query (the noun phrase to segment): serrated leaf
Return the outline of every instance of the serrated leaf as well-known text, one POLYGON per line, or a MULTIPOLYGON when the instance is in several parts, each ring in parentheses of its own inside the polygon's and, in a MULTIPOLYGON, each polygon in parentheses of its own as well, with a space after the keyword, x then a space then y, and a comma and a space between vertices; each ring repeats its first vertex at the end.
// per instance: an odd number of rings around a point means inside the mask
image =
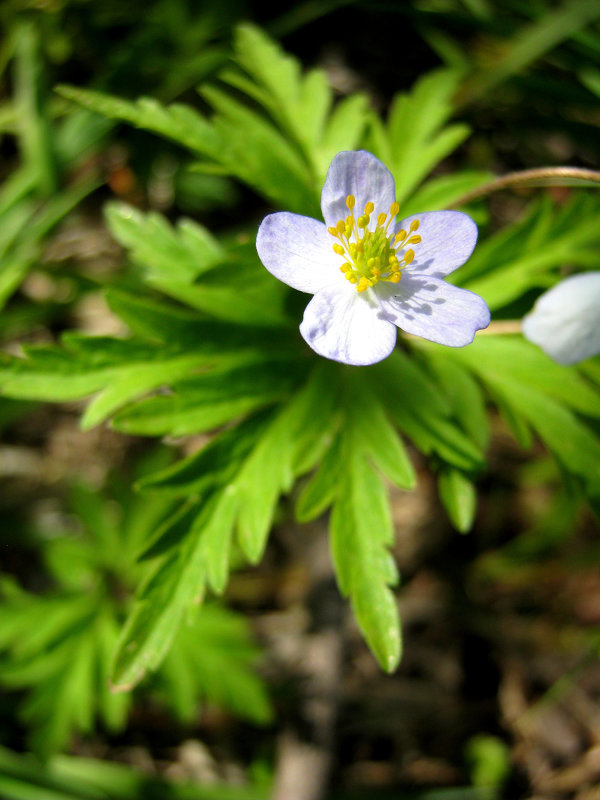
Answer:
POLYGON ((485 464, 480 448, 466 435, 452 418, 451 406, 446 397, 416 362, 397 350, 384 363, 371 368, 378 386, 378 393, 390 417, 425 455, 436 453, 444 460, 460 469, 477 470, 485 464))
POLYGON ((522 417, 544 442, 563 466, 581 480, 591 497, 600 492, 600 442, 589 427, 579 421, 571 409, 592 416, 598 416, 600 395, 582 380, 574 368, 563 367, 553 362, 540 350, 523 339, 515 337, 479 337, 474 348, 466 348, 457 356, 489 386, 492 393, 503 397, 507 408, 515 410, 517 417, 522 417))
POLYGON ((263 684, 252 668, 259 651, 251 640, 248 627, 241 616, 214 605, 206 605, 193 619, 184 623, 175 640, 173 648, 161 667, 159 685, 167 684, 169 698, 176 701, 176 707, 181 717, 188 722, 196 715, 199 702, 205 698, 243 717, 264 724, 272 719, 272 710, 263 684))
POLYGON ((453 413, 456 418, 475 443, 484 451, 489 442, 490 432, 487 411, 482 391, 469 372, 452 358, 452 352, 445 348, 428 348, 425 352, 436 377, 445 396, 452 403, 453 413))
POLYGON ((372 141, 370 149, 388 166, 395 178, 397 200, 402 205, 428 173, 469 135, 469 128, 465 125, 456 123, 446 127, 442 127, 453 111, 452 98, 459 84, 460 73, 450 70, 441 70, 427 74, 415 83, 410 93, 396 95, 392 103, 386 126, 377 117, 372 120, 372 141))
POLYGON ((225 260, 226 252, 215 238, 206 229, 189 219, 180 220, 176 228, 172 227, 162 215, 155 212, 145 214, 130 206, 122 203, 109 203, 105 208, 105 216, 110 229, 117 241, 129 250, 135 260, 143 265, 149 270, 152 277, 191 283, 199 275, 225 260))
POLYGON ((387 497, 380 479, 362 456, 360 447, 347 435, 343 477, 330 520, 331 547, 339 585, 343 594, 350 597, 357 620, 372 651, 383 669, 390 673, 397 667, 401 652, 401 639, 398 612, 395 598, 389 587, 397 582, 397 574, 394 562, 387 548, 393 543, 393 530, 387 497))
POLYGON ((152 98, 141 98, 134 102, 129 101, 97 91, 64 85, 56 87, 56 91, 62 96, 77 103, 83 107, 109 118, 126 121, 137 127, 147 129, 172 139, 196 153, 212 156, 218 154, 220 146, 219 138, 210 124, 191 107, 177 104, 166 107, 152 98))
POLYGON ((285 362, 267 362, 229 369, 218 369, 173 384, 171 393, 167 395, 158 395, 136 403, 132 408, 117 415, 113 422, 115 428, 126 433, 142 435, 171 435, 178 436, 211 430, 224 423, 249 414, 283 399, 288 396, 299 381, 299 374, 285 362))
POLYGON ((326 451, 318 468, 303 488, 296 502, 295 510, 297 519, 301 522, 307 522, 317 517, 333 503, 339 489, 341 474, 343 467, 342 453, 343 449, 342 438, 338 434, 326 451))
POLYGON ((549 197, 531 206, 526 214, 515 224, 505 228, 479 245, 470 259, 456 274, 456 282, 483 297, 492 311, 518 299, 527 291, 536 287, 547 287, 556 281, 556 270, 565 264, 584 267, 597 263, 596 251, 600 243, 600 231, 594 221, 600 209, 600 203, 595 195, 578 195, 562 207, 554 207, 549 197))

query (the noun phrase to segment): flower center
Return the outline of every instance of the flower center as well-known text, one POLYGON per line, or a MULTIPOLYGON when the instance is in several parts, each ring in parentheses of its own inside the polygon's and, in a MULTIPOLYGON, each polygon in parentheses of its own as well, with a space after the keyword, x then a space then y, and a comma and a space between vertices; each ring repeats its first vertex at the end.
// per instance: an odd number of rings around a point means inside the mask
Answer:
POLYGON ((356 219, 354 215, 355 197, 349 194, 345 200, 349 213, 345 220, 338 221, 335 227, 329 227, 328 232, 338 241, 332 246, 335 253, 346 258, 340 269, 349 282, 356 285, 356 289, 360 293, 373 286, 380 281, 398 283, 401 277, 401 269, 414 261, 414 249, 409 249, 402 252, 407 245, 420 243, 422 237, 415 234, 419 227, 419 220, 413 220, 408 231, 388 232, 388 228, 399 211, 399 204, 395 201, 390 207, 389 216, 384 213, 378 214, 376 227, 374 231, 367 230, 375 205, 369 201, 365 206, 363 214, 356 219))

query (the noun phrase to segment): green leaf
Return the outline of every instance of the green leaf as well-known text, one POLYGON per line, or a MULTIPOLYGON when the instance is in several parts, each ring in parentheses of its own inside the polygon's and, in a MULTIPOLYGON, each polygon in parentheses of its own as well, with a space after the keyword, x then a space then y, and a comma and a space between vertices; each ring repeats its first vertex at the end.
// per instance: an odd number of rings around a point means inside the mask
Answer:
POLYGON ((270 721, 273 713, 263 683, 252 668, 259 652, 251 639, 249 629, 243 617, 213 604, 208 604, 181 627, 157 677, 159 686, 164 686, 168 700, 185 721, 191 721, 197 716, 199 701, 206 699, 234 712, 238 716, 263 724, 270 721))
POLYGON ((397 349, 385 362, 370 368, 378 388, 378 393, 390 417, 424 454, 429 455, 434 453, 444 460, 460 469, 469 471, 481 468, 485 463, 480 448, 461 429, 452 416, 452 408, 448 399, 416 362, 397 349))
POLYGON ((375 388, 364 380, 364 374, 353 372, 346 375, 347 387, 347 396, 353 397, 353 405, 347 411, 351 416, 357 442, 379 470, 391 481, 400 488, 411 489, 416 485, 416 473, 398 432, 391 423, 375 388))
POLYGON ((162 559, 139 590, 135 605, 120 634, 111 670, 111 683, 116 691, 127 691, 142 679, 148 670, 155 670, 167 654, 180 623, 185 607, 195 599, 200 600, 204 578, 198 558, 192 559, 194 539, 186 546, 162 559))
POLYGON ((600 244, 600 231, 594 221, 600 210, 600 202, 596 196, 579 194, 562 207, 556 208, 549 197, 530 206, 529 210, 517 223, 502 230, 479 245, 467 263, 456 272, 456 281, 462 286, 482 296, 492 311, 518 299, 527 291, 535 287, 546 287, 555 282, 557 269, 565 264, 586 267, 597 264, 597 249, 600 244))
POLYGON ((152 277, 191 283, 198 276, 226 259, 226 251, 207 229, 188 219, 182 219, 174 229, 162 215, 155 212, 145 214, 129 205, 112 202, 105 207, 105 216, 111 232, 120 244, 128 249, 135 261, 139 262, 149 270, 152 277))
POLYGON ((332 112, 333 93, 324 70, 314 68, 303 77, 299 62, 286 53, 257 27, 244 23, 236 28, 235 45, 236 61, 243 73, 227 70, 220 77, 258 102, 276 123, 284 134, 302 153, 309 182, 318 191, 333 156, 343 150, 356 149, 364 130, 367 117, 368 99, 361 95, 352 95, 341 101, 332 112))
POLYGON ((462 533, 469 531, 473 524, 477 499, 475 487, 466 475, 458 470, 446 467, 439 475, 438 484, 439 495, 453 525, 462 533))
POLYGON ((520 27, 517 32, 499 51, 499 55, 487 65, 474 73, 462 89, 460 98, 463 103, 469 103, 487 93, 504 80, 523 71, 525 67, 599 17, 600 11, 595 3, 584 0, 569 0, 554 8, 549 7, 534 21, 526 27, 520 27))
POLYGON ((247 560, 256 561, 262 554, 280 494, 289 490, 300 469, 311 469, 321 451, 323 431, 327 432, 332 409, 327 390, 327 372, 318 368, 301 390, 277 411, 256 416, 221 434, 195 455, 141 482, 142 488, 192 498, 192 505, 178 514, 149 545, 151 551, 166 553, 157 562, 151 575, 141 589, 122 634, 112 673, 115 685, 125 688, 137 682, 147 669, 156 669, 166 654, 188 605, 202 598, 207 584, 217 591, 223 591, 230 567, 230 544, 234 533, 247 560), (322 423, 314 430, 310 425, 316 421, 322 423))
POLYGON ((487 447, 490 436, 489 424, 485 402, 481 389, 470 373, 452 358, 453 351, 446 348, 428 348, 424 352, 444 395, 452 405, 453 414, 460 423, 463 429, 476 444, 484 451, 487 447))
POLYGON ((505 403, 517 420, 521 417, 534 430, 565 468, 578 477, 592 498, 600 492, 600 442, 591 429, 579 420, 572 411, 595 417, 600 413, 600 395, 578 375, 577 370, 556 364, 537 348, 519 337, 485 336, 478 338, 472 346, 455 355, 480 377, 494 395, 504 398, 505 403))
POLYGON ((456 207, 456 202, 466 194, 484 185, 494 178, 492 173, 477 171, 463 171, 450 175, 444 175, 430 179, 420 186, 403 204, 399 216, 400 218, 427 211, 440 210, 456 207))
POLYGON ((373 653, 384 670, 391 673, 399 662, 401 651, 401 636, 396 601, 389 587, 397 582, 397 574, 394 562, 387 549, 393 542, 393 528, 385 489, 379 478, 362 455, 360 446, 349 434, 345 440, 344 469, 338 495, 333 508, 330 524, 332 555, 341 592, 350 597, 357 620, 373 653))
POLYGON ((60 95, 90 110, 109 118, 126 121, 137 127, 150 130, 175 141, 197 154, 216 156, 221 146, 218 135, 211 125, 197 112, 189 106, 176 104, 166 107, 152 98, 141 98, 133 103, 101 92, 61 84, 55 89, 60 95))
POLYGON ((16 101, 18 109, 19 140, 24 162, 36 177, 37 189, 42 196, 50 197, 57 190, 57 181, 56 168, 49 127, 47 104, 42 89, 43 67, 41 52, 40 31, 33 22, 22 19, 17 27, 15 62, 15 79, 16 101))
POLYGON ((255 564, 262 555, 279 495, 290 490, 301 463, 303 469, 308 469, 315 463, 306 453, 312 450, 314 456, 320 454, 320 438, 330 430, 333 407, 333 397, 327 382, 327 370, 317 369, 300 392, 284 407, 260 440, 238 474, 236 482, 241 494, 241 507, 238 523, 238 541, 246 557, 255 564))
POLYGON ((300 379, 294 364, 290 365, 283 361, 267 361, 263 364, 258 363, 240 367, 217 369, 173 384, 171 394, 155 396, 137 403, 130 409, 116 415, 113 424, 115 428, 127 433, 142 435, 171 435, 178 436, 206 431, 284 399, 288 396, 300 379))
POLYGON ((469 134, 469 128, 462 124, 453 124, 447 127, 442 127, 453 111, 452 98, 459 84, 460 73, 450 70, 439 70, 422 77, 414 86, 409 94, 398 94, 393 101, 385 127, 376 116, 372 120, 372 140, 370 148, 390 169, 396 181, 396 197, 401 206, 424 178, 436 165, 464 141, 469 134))
POLYGON ((310 213, 314 216, 318 215, 318 197, 306 163, 278 130, 262 116, 232 98, 229 94, 211 86, 202 88, 202 95, 218 113, 213 118, 212 123, 221 143, 220 161, 232 174, 253 187, 270 200, 293 211, 310 213))
POLYGON ((326 451, 318 468, 303 488, 297 499, 295 510, 297 519, 301 522, 306 522, 315 518, 325 511, 333 502, 339 490, 343 463, 342 457, 343 451, 342 437, 338 435, 334 439, 326 451))

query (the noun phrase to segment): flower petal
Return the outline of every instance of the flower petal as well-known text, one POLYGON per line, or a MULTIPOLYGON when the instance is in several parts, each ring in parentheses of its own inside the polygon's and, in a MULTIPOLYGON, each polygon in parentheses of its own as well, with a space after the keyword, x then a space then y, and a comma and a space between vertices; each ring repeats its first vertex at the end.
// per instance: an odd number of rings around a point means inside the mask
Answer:
POLYGON ((256 245, 260 260, 271 274, 288 285, 300 291, 314 293, 324 286, 330 284, 339 273, 340 258, 332 250, 333 241, 324 224, 311 218, 288 212, 279 212, 266 216, 258 230, 256 245))
POLYGON ((395 183, 391 173, 384 164, 367 151, 343 151, 336 155, 330 165, 321 196, 321 207, 325 221, 328 226, 335 226, 338 220, 345 219, 349 212, 346 203, 347 195, 353 195, 356 200, 355 217, 361 215, 367 202, 373 202, 375 207, 372 217, 372 227, 374 227, 376 216, 379 212, 389 213, 390 206, 395 200, 395 183))
POLYGON ((376 299, 367 292, 359 294, 352 285, 340 285, 333 284, 319 291, 306 307, 303 320, 300 326, 300 332, 311 348, 324 357, 347 364, 356 365, 366 365, 378 362, 389 356, 394 348, 396 340, 396 329, 392 323, 382 318, 376 299))
POLYGON ((426 275, 416 275, 403 273, 400 283, 394 286, 387 285, 381 288, 377 287, 379 300, 384 316, 404 331, 441 344, 454 347, 461 347, 471 343, 477 330, 487 327, 490 321, 490 312, 483 299, 474 293, 454 286, 440 279, 426 275))
POLYGON ((524 317, 522 327, 524 336, 542 349, 557 362, 566 365, 574 364, 600 352, 600 272, 580 273, 567 278, 540 296, 535 304, 531 313, 524 317))
POLYGON ((422 241, 414 246, 415 258, 409 268, 410 272, 429 275, 436 277, 444 277, 466 262, 474 249, 478 234, 477 226, 468 215, 457 211, 437 211, 416 214, 406 218, 396 225, 397 230, 403 229, 408 232, 412 221, 417 219, 420 223, 418 231, 422 241))

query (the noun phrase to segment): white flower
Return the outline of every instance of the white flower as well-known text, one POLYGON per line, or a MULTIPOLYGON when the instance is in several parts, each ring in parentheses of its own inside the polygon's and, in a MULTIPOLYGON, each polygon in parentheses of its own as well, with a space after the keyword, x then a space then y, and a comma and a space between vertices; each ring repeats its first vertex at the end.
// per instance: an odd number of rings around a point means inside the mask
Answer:
POLYGON ((472 342, 476 331, 489 325, 490 315, 485 302, 476 294, 453 286, 441 279, 467 261, 477 240, 477 225, 465 214, 453 210, 417 214, 398 222, 394 180, 388 169, 369 152, 340 152, 331 162, 321 196, 321 206, 325 223, 289 212, 274 213, 264 219, 258 231, 257 250, 262 263, 277 278, 297 290, 314 294, 305 310, 300 332, 311 348, 324 357, 352 365, 373 364, 389 356, 396 343, 396 326, 407 332, 448 346, 461 347, 472 342))
POLYGON ((600 271, 574 275, 565 279, 540 296, 536 302, 532 311, 523 318, 522 330, 525 337, 540 347, 553 359, 563 365, 574 364, 600 352, 600 271))

